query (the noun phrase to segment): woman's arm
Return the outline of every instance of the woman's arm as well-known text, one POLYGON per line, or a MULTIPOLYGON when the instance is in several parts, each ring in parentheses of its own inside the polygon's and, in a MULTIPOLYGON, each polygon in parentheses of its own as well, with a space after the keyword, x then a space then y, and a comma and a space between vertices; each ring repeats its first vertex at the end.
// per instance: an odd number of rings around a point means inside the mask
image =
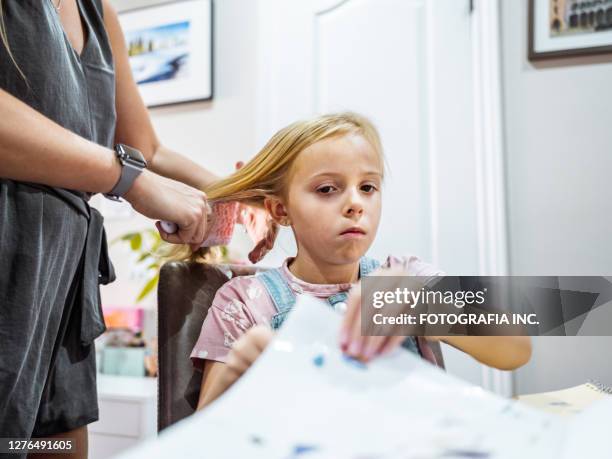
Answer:
POLYGON ((0 112, 3 118, 0 124, 0 177, 9 179, 90 192, 109 192, 119 179, 121 168, 113 151, 89 141, 65 129, 4 90, 0 89, 0 112))
POLYGON ((427 340, 434 341, 442 341, 470 355, 483 364, 502 370, 514 370, 524 365, 530 360, 532 349, 530 336, 448 336, 446 337, 426 337, 427 340))
MULTIPOLYGON (((111 191, 120 177, 121 167, 113 151, 85 139, 62 127, 5 91, 0 89, 0 112, 4 116, 0 125, 0 178, 2 178, 94 193, 111 191)), ((206 232, 206 202, 204 192, 145 170, 140 174, 124 197, 140 213, 150 218, 176 222, 179 226, 179 233, 167 237, 168 242, 193 244, 197 248, 204 239, 206 232)))
POLYGON ((172 151, 161 144, 155 132, 148 112, 141 97, 131 71, 129 63, 129 59, 124 37, 116 12, 108 0, 103 0, 105 26, 111 43, 115 66, 116 82, 116 102, 117 122, 115 139, 116 143, 124 143, 141 151, 147 160, 150 169, 160 175, 185 183, 202 190, 219 178, 207 170, 182 155, 172 151))

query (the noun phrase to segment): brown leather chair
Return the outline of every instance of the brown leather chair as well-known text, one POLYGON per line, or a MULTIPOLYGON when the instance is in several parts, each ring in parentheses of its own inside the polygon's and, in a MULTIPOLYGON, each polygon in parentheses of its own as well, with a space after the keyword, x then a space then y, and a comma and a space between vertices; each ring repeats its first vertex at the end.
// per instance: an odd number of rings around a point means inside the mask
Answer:
MULTIPOLYGON (((218 288, 234 276, 253 274, 262 269, 251 266, 225 265, 212 265, 188 262, 174 262, 165 264, 161 269, 158 290, 158 432, 193 413, 197 405, 202 376, 201 372, 194 370, 189 356, 200 332, 202 324, 218 288)), ((432 348, 441 367, 444 368, 441 350, 437 342, 432 348)))

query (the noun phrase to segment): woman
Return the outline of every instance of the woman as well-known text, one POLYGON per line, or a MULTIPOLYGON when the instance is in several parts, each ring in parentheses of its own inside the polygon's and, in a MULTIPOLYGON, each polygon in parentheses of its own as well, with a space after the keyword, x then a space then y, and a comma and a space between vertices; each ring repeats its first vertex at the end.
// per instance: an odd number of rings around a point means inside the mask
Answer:
MULTIPOLYGON (((117 15, 107 0, 0 0, 0 112, 3 118, 0 127, 0 438, 69 437, 76 440, 77 450, 73 457, 87 457, 87 424, 98 419, 93 340, 105 330, 100 308, 98 284, 114 280, 100 214, 86 204, 92 193, 107 193, 114 197, 123 197, 140 213, 152 219, 176 222, 179 230, 173 235, 160 230, 163 240, 199 247, 207 236, 207 207, 205 194, 201 191, 217 177, 159 142, 130 71, 127 51, 117 15)), ((271 242, 262 240, 250 255, 254 260, 262 257, 271 242)))

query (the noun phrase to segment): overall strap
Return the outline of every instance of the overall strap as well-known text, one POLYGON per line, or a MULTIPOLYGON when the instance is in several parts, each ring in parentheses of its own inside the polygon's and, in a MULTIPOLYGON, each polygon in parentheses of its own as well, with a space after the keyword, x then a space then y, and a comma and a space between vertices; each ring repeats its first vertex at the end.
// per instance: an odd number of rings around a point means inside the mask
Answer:
POLYGON ((339 293, 329 296, 327 299, 330 305, 335 307, 337 303, 346 303, 348 297, 348 293, 346 292, 339 292, 339 293))
POLYGON ((359 274, 360 278, 370 275, 374 271, 380 267, 380 263, 375 259, 363 256, 360 260, 360 270, 359 274))
POLYGON ((278 313, 284 313, 290 310, 295 304, 296 300, 296 296, 289 286, 286 280, 282 275, 279 268, 261 272, 257 275, 264 284, 273 301, 278 313))
MULTIPOLYGON (((281 273, 281 268, 260 272, 257 276, 262 281, 272 300, 276 308, 277 312, 272 318, 271 325, 273 329, 278 329, 282 324, 297 301, 297 297, 290 287, 288 282, 281 273)), ((327 298, 328 304, 338 311, 342 313, 346 310, 346 303, 348 296, 348 292, 339 292, 327 298)), ((380 266, 379 262, 370 258, 362 257, 360 261, 360 277, 368 275, 380 266)))
MULTIPOLYGON (((359 278, 366 276, 377 269, 381 264, 376 260, 365 256, 360 259, 359 268, 359 278)), ((340 292, 330 296, 327 300, 331 306, 338 311, 344 313, 346 310, 347 306, 346 302, 348 298, 348 292, 340 292)))

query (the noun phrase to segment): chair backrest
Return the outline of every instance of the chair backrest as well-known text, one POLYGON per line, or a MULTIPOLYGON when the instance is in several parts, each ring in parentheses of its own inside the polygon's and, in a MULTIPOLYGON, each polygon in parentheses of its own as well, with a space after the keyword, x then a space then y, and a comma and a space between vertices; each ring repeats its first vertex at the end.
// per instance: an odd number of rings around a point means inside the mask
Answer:
POLYGON ((253 267, 226 265, 215 266, 201 263, 185 262, 171 262, 163 265, 160 272, 158 291, 158 432, 193 413, 197 406, 201 382, 202 373, 194 369, 189 356, 199 336, 204 319, 218 289, 233 276, 254 274, 258 271, 253 267))
MULTIPOLYGON (((251 266, 225 265, 212 265, 188 262, 173 262, 162 265, 160 273, 158 292, 158 432, 193 413, 197 406, 201 383, 202 373, 194 369, 189 356, 199 336, 202 324, 217 291, 231 277, 254 274, 262 269, 251 266)), ((443 367, 442 353, 438 343, 432 343, 432 349, 440 366, 443 367)))

